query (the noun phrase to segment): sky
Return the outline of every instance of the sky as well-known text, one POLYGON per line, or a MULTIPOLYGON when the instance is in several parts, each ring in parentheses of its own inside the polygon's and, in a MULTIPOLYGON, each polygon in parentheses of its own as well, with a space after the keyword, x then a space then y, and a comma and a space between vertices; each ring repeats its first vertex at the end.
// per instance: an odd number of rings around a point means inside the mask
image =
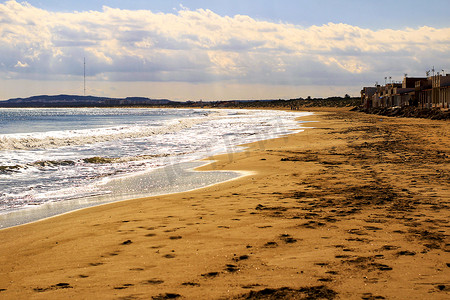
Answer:
POLYGON ((158 1, 92 0, 35 0, 21 1, 0 1, 0 100, 46 94, 83 94, 84 61, 86 61, 86 95, 114 97, 138 96, 176 100, 285 99, 303 97, 358 96, 362 86, 373 86, 376 82, 384 84, 386 76, 400 82, 405 74, 418 77, 434 67, 436 72, 450 73, 450 0, 392 0, 388 1, 336 0, 309 1, 297 0, 268 0, 188 1, 162 0, 158 1))

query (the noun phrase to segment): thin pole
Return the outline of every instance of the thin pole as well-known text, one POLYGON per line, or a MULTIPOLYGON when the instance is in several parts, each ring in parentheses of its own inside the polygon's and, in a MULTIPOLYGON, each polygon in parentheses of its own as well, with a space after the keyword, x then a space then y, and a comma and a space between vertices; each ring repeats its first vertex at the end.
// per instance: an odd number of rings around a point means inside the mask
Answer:
POLYGON ((86 62, 84 57, 84 97, 86 94, 86 71, 85 73, 86 66, 86 62))

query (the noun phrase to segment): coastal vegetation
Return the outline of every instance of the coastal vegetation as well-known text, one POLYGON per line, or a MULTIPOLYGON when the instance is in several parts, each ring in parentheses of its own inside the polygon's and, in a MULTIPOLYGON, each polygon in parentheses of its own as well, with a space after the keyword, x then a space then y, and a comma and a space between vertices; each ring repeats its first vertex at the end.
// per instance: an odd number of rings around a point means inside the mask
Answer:
POLYGON ((173 101, 166 99, 153 99, 142 97, 110 98, 90 96, 68 95, 54 95, 52 96, 44 95, 25 98, 16 98, 3 101, 0 101, 0 107, 97 107, 131 107, 135 106, 144 107, 201 107, 208 108, 215 107, 238 108, 256 108, 266 107, 289 108, 296 109, 300 107, 347 107, 359 105, 360 101, 360 97, 350 97, 348 94, 343 97, 313 98, 309 96, 306 98, 298 98, 285 100, 281 99, 257 100, 234 100, 212 101, 173 101))

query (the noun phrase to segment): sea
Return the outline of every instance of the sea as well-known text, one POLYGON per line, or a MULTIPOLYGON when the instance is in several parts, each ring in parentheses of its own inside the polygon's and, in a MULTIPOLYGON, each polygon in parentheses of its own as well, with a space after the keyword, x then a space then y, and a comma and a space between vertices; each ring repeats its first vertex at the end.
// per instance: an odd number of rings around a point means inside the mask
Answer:
POLYGON ((283 136, 300 129, 298 118, 312 113, 268 110, 199 109, 97 108, 0 108, 0 229, 23 224, 83 208, 121 200, 186 191, 207 186, 242 176, 242 172, 221 171, 197 172, 192 169, 208 163, 200 160, 214 155, 227 153, 231 155, 243 149, 240 145, 283 136))

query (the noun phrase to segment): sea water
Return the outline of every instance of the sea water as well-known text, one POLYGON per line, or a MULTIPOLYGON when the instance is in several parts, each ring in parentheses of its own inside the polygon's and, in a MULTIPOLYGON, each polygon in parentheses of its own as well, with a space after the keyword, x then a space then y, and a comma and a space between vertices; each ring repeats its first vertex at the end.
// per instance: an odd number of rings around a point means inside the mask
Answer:
POLYGON ((80 208, 120 200, 190 190, 234 178, 240 175, 235 172, 192 172, 191 169, 202 164, 197 160, 222 153, 233 153, 239 150, 238 145, 286 135, 299 127, 296 118, 310 113, 261 110, 212 110, 190 109, 98 108, 80 108, 34 109, 0 109, 0 229, 80 208))

